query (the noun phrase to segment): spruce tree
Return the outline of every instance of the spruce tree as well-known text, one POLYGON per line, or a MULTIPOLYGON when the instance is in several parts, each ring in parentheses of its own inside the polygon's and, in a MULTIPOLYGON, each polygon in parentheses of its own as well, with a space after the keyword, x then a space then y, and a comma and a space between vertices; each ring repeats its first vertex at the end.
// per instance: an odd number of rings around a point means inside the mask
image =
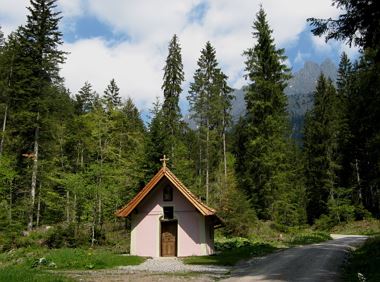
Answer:
POLYGON ((4 47, 5 43, 4 32, 3 34, 2 29, 0 25, 0 52, 3 47, 4 47))
POLYGON ((116 108, 120 106, 121 104, 121 99, 119 91, 120 90, 116 83, 114 79, 112 79, 104 92, 104 98, 106 105, 109 109, 112 108, 116 108))
POLYGON ((18 101, 18 103, 23 105, 24 110, 32 114, 34 121, 33 127, 35 131, 27 137, 34 140, 33 144, 30 144, 29 140, 25 140, 33 152, 31 156, 33 161, 32 170, 31 192, 29 208, 30 208, 29 215, 28 229, 32 229, 35 210, 35 198, 37 186, 39 151, 41 141, 40 130, 48 130, 41 127, 47 123, 47 114, 51 104, 48 99, 54 94, 54 87, 58 85, 61 81, 59 74, 60 64, 64 63, 65 59, 65 52, 58 49, 62 42, 62 34, 59 30, 60 12, 56 12, 56 0, 31 0, 28 9, 27 21, 25 26, 21 26, 18 31, 18 35, 21 47, 20 49, 22 53, 19 58, 24 70, 20 75, 24 80, 24 86, 28 93, 28 97, 23 97, 25 102, 18 101))
POLYGON ((336 91, 331 80, 326 79, 322 74, 317 83, 316 91, 314 93, 314 108, 306 115, 304 135, 304 149, 306 157, 306 178, 308 201, 307 209, 309 222, 311 223, 323 214, 327 215, 329 212, 328 201, 334 199, 338 185, 337 173, 340 168, 339 157, 339 140, 337 134, 339 130, 338 114, 336 110, 337 104, 337 98, 336 91))
POLYGON ((332 4, 341 10, 341 14, 335 19, 323 19, 311 18, 307 20, 311 23, 313 35, 325 36, 326 41, 331 39, 344 40, 350 45, 354 44, 360 48, 362 55, 358 63, 354 68, 354 73, 351 77, 350 82, 351 93, 348 104, 349 119, 351 140, 350 153, 354 158, 350 165, 354 168, 355 187, 357 202, 361 203, 375 215, 380 216, 379 168, 380 158, 379 150, 380 130, 378 119, 380 119, 379 81, 380 65, 380 27, 379 23, 380 11, 377 1, 332 0, 332 4))
POLYGON ((351 98, 353 68, 350 60, 345 52, 343 52, 340 60, 336 85, 337 85, 337 102, 335 110, 337 115, 337 119, 338 127, 337 131, 338 145, 338 159, 340 166, 340 170, 336 172, 338 173, 338 186, 347 188, 352 187, 353 175, 353 166, 352 149, 351 143, 352 135, 350 131, 350 121, 349 102, 351 98))
POLYGON ((91 111, 94 107, 95 104, 98 97, 97 93, 92 89, 92 85, 88 82, 86 81, 85 83, 78 92, 75 96, 76 98, 76 103, 75 107, 78 114, 87 113, 91 111))
POLYGON ((164 99, 162 107, 164 123, 165 123, 169 131, 167 135, 164 153, 174 159, 174 149, 179 135, 181 115, 179 105, 179 97, 182 91, 181 85, 184 80, 184 75, 181 52, 181 48, 179 44, 177 35, 174 35, 169 44, 169 48, 168 49, 169 53, 166 60, 166 64, 164 68, 164 72, 162 89, 164 95, 164 99))
MULTIPOLYGON (((223 117, 223 110, 226 109, 226 114, 228 111, 230 100, 229 96, 230 90, 227 86, 226 81, 227 77, 223 74, 218 66, 215 49, 208 41, 205 47, 201 51, 201 55, 197 62, 198 66, 194 75, 194 81, 190 85, 190 89, 188 98, 190 105, 190 112, 198 127, 199 141, 199 153, 198 170, 201 178, 203 175, 202 170, 204 173, 206 193, 205 192, 206 203, 209 199, 211 174, 220 162, 221 150, 218 150, 218 144, 221 144, 218 139, 218 125, 222 123, 223 117)), ((228 119, 227 115, 225 118, 228 119)))
POLYGON ((263 219, 272 219, 274 205, 277 199, 281 198, 281 192, 288 183, 285 176, 287 169, 287 142, 286 138, 287 128, 287 118, 286 109, 287 101, 284 91, 287 81, 290 77, 289 70, 285 64, 284 49, 276 49, 270 28, 264 11, 261 6, 253 25, 253 38, 257 40, 256 45, 243 53, 246 58, 246 77, 249 81, 249 85, 245 89, 246 115, 238 127, 242 131, 238 133, 237 158, 236 166, 240 187, 246 190, 259 217, 263 219))

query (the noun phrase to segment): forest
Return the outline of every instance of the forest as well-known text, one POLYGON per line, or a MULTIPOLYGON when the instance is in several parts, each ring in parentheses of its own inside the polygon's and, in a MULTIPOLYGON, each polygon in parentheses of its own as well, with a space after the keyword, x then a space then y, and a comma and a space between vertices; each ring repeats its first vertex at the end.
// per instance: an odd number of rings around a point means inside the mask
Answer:
POLYGON ((293 141, 287 110, 287 97, 284 90, 292 74, 286 63, 285 50, 276 47, 273 33, 263 7, 259 8, 252 26, 252 45, 246 47, 242 55, 245 60, 244 67, 246 112, 235 124, 231 117, 231 107, 234 97, 226 75, 218 62, 217 53, 211 42, 206 42, 200 53, 188 93, 183 92, 184 75, 180 39, 174 34, 168 45, 167 59, 163 62, 162 97, 152 104, 149 123, 144 122, 132 98, 122 99, 117 82, 112 77, 102 93, 96 93, 88 80, 77 93, 70 93, 59 70, 70 54, 62 51, 63 35, 59 28, 61 17, 54 0, 31 0, 26 21, 7 37, 0 33, 0 252, 24 245, 20 237, 43 226, 50 226, 55 230, 49 238, 53 247, 56 233, 65 234, 68 246, 105 244, 109 232, 128 228, 128 220, 115 218, 114 212, 134 196, 161 167, 160 159, 165 155, 169 158, 168 166, 185 185, 204 202, 217 210, 225 225, 221 232, 226 236, 250 237, 259 222, 269 221, 280 227, 314 226, 324 231, 345 222, 380 217, 380 47, 379 12, 372 1, 332 1, 343 13, 336 19, 307 19, 315 36, 340 40, 360 49, 360 57, 354 61, 342 52, 336 83, 321 74, 314 93, 314 107, 306 114, 302 142, 293 141), (178 103, 181 95, 186 96, 195 127, 191 128, 185 121, 178 103))

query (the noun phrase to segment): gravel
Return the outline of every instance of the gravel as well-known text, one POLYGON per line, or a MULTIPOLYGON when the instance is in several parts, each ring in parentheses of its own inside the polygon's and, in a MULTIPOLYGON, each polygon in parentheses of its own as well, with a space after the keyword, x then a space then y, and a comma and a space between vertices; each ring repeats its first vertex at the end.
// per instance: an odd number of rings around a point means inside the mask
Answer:
POLYGON ((224 266, 204 265, 187 265, 182 262, 181 259, 175 258, 151 258, 153 259, 148 259, 143 263, 139 265, 133 266, 123 266, 119 267, 120 270, 124 270, 130 272, 138 271, 151 272, 163 273, 186 272, 196 272, 218 274, 222 275, 230 271, 231 267, 224 266))

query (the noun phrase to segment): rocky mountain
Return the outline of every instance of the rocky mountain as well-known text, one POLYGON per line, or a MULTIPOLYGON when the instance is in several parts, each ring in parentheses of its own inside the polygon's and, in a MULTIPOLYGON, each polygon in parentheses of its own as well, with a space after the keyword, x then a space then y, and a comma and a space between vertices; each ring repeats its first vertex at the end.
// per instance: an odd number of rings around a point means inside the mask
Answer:
MULTIPOLYGON (((285 93, 288 97, 288 110, 290 115, 292 128, 292 134, 294 138, 299 139, 302 137, 302 131, 305 113, 313 106, 313 93, 315 89, 317 81, 321 73, 330 78, 331 80, 336 81, 337 75, 337 66, 329 59, 327 59, 319 65, 319 64, 309 61, 305 62, 303 68, 293 74, 293 78, 288 83, 288 85, 285 90, 285 93)), ((237 121, 240 116, 244 114, 245 110, 244 91, 240 89, 234 91, 235 98, 232 107, 233 120, 237 121)))
MULTIPOLYGON (((329 59, 327 59, 320 64, 310 61, 305 62, 303 68, 293 74, 293 77, 289 80, 288 85, 285 90, 285 93, 288 97, 288 111, 290 115, 292 130, 292 136, 299 141, 302 137, 302 130, 304 122, 304 117, 307 111, 310 110, 313 104, 313 94, 319 77, 321 73, 335 82, 337 77, 337 66, 329 59)), ((244 115, 245 112, 244 89, 235 89, 234 94, 235 98, 232 105, 232 111, 233 121, 237 122, 240 116, 244 115)), ((187 115, 184 120, 189 124, 191 128, 195 128, 195 125, 187 115)))

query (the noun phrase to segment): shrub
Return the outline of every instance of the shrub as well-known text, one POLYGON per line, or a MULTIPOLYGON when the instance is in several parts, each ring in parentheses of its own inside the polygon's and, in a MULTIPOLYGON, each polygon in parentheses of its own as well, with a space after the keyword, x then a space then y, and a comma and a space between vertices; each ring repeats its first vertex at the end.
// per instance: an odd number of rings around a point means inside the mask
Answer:
POLYGON ((84 228, 78 228, 74 223, 70 223, 72 224, 58 225, 50 229, 48 233, 48 236, 45 243, 50 248, 56 248, 67 247, 72 248, 77 247, 83 245, 88 245, 90 239, 90 235, 88 231, 84 228))

